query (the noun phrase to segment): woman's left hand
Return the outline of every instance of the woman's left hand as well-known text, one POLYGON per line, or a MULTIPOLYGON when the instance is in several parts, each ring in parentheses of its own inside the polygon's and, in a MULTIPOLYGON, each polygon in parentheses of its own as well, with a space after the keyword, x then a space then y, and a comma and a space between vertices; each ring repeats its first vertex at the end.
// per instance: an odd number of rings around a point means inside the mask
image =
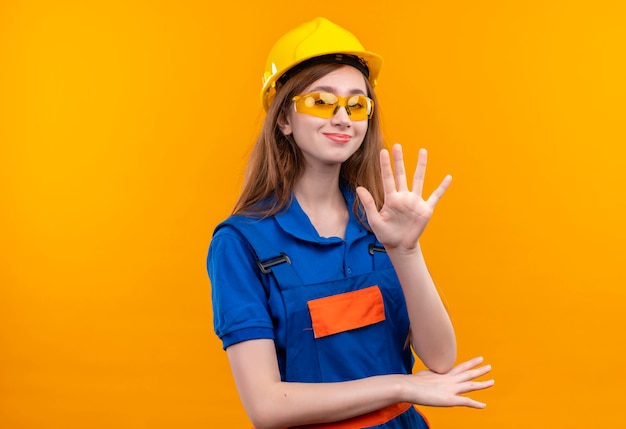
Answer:
POLYGON ((392 172, 390 156, 388 150, 382 150, 380 156, 381 171, 384 193, 384 204, 379 212, 376 206, 374 200, 369 191, 362 187, 357 187, 357 193, 364 207, 369 224, 378 239, 388 250, 393 249, 412 251, 417 248, 419 239, 430 219, 436 205, 447 189, 452 179, 451 175, 446 176, 432 194, 425 201, 422 195, 427 159, 427 153, 425 149, 419 149, 417 167, 413 178, 412 191, 408 187, 401 145, 396 144, 392 147, 394 163, 394 168, 392 172))

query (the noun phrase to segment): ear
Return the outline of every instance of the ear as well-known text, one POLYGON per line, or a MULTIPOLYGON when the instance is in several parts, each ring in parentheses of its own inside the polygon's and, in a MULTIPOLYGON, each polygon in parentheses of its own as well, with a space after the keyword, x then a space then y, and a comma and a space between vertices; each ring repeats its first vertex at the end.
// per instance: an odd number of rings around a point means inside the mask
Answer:
POLYGON ((290 118, 283 112, 278 116, 277 123, 278 127, 283 134, 283 135, 288 136, 292 134, 293 132, 292 127, 290 123, 290 118))

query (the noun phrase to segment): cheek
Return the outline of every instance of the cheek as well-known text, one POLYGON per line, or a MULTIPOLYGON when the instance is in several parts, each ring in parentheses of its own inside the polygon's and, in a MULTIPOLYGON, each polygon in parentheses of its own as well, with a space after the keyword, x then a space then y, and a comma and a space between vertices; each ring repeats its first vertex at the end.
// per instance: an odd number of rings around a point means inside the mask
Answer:
POLYGON ((294 114, 292 117, 292 122, 294 134, 298 133, 302 134, 307 133, 318 130, 326 125, 326 119, 318 118, 314 116, 302 114, 294 114))
POLYGON ((358 132, 358 136, 364 137, 368 130, 369 125, 369 121, 365 120, 363 121, 358 121, 353 123, 355 128, 358 132))
POLYGON ((292 126, 291 128, 293 137, 295 141, 298 146, 307 145, 310 140, 312 135, 316 132, 319 127, 313 121, 306 117, 308 115, 294 115, 291 122, 292 126))

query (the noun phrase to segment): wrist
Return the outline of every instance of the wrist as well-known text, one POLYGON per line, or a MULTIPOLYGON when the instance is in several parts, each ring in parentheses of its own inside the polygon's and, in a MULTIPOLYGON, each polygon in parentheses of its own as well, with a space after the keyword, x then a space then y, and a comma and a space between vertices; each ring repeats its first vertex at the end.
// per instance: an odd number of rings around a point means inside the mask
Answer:
POLYGON ((398 374, 394 375, 390 375, 391 379, 391 399, 392 403, 408 402, 409 395, 409 384, 407 379, 408 375, 398 374))
POLYGON ((403 258, 420 257, 422 253, 420 244, 416 241, 415 246, 409 247, 400 247, 402 246, 393 247, 385 246, 385 249, 388 255, 391 257, 403 258))

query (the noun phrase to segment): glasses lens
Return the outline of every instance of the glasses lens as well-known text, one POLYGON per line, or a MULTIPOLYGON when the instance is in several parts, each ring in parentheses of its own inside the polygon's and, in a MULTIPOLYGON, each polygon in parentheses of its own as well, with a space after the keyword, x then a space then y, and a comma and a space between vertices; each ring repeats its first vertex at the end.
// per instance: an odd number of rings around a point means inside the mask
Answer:
POLYGON ((331 118, 334 114, 335 109, 338 101, 338 97, 331 93, 318 92, 294 97, 295 105, 297 112, 311 115, 323 118, 331 118))
POLYGON ((367 97, 363 95, 355 95, 348 98, 346 103, 346 107, 349 112, 351 120, 365 120, 370 118, 373 111, 373 101, 367 97))
POLYGON ((307 114, 326 119, 331 118, 336 112, 338 106, 344 106, 352 121, 365 120, 371 117, 373 110, 373 101, 364 95, 356 95, 345 98, 326 92, 317 92, 298 96, 293 98, 295 105, 295 110, 299 113, 307 114))

